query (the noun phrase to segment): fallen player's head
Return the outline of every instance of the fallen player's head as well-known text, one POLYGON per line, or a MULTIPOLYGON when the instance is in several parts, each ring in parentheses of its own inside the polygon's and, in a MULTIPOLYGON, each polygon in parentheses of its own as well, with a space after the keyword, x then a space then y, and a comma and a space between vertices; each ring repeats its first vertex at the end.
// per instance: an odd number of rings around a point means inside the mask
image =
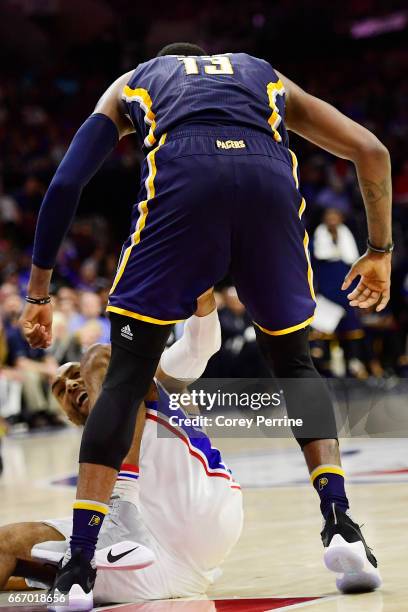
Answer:
POLYGON ((94 344, 87 350, 80 362, 70 362, 63 365, 58 369, 57 376, 52 386, 52 391, 61 408, 72 422, 77 425, 83 425, 86 421, 88 415, 98 396, 109 364, 111 348, 109 344, 94 344))
POLYGON ((169 44, 164 47, 158 52, 157 57, 168 55, 194 56, 204 56, 208 54, 204 49, 197 45, 192 43, 182 42, 178 42, 169 44))
POLYGON ((68 417, 74 424, 79 425, 84 424, 89 413, 89 397, 82 377, 80 371, 80 362, 69 362, 58 368, 57 376, 52 386, 52 392, 62 409, 68 417))
MULTIPOLYGON (((84 354, 80 362, 69 362, 61 366, 58 370, 56 378, 52 385, 52 392, 63 411, 72 423, 83 426, 100 393, 110 360, 111 350, 110 344, 102 344, 98 343, 91 346, 84 354)), ((157 400, 157 389, 153 380, 145 399, 152 401, 157 400)))

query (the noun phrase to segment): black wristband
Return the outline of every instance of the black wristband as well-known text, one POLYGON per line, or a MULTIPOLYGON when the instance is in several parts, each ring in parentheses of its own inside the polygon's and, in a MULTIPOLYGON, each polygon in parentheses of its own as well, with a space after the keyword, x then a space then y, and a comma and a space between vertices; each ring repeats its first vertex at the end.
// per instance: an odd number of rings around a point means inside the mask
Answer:
POLYGON ((394 249, 394 243, 392 242, 387 245, 383 248, 372 245, 369 239, 367 239, 367 248, 373 252, 386 254, 390 252, 391 254, 394 249))
POLYGON ((28 303, 38 305, 45 305, 50 303, 51 302, 51 298, 52 297, 48 296, 41 298, 33 298, 29 296, 25 296, 25 299, 28 303))

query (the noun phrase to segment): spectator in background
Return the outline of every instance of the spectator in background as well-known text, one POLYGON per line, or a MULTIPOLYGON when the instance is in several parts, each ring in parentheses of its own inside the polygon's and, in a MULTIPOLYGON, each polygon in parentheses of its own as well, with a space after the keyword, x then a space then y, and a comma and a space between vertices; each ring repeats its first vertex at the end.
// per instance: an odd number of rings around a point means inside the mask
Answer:
POLYGON ((72 337, 68 331, 68 319, 65 313, 58 309, 58 302, 55 300, 54 307, 54 313, 52 326, 53 342, 51 346, 48 350, 48 354, 51 354, 59 365, 67 361, 76 361, 77 359, 66 358, 67 352, 71 342, 72 337))
POLYGON ((29 243, 34 233, 36 224, 36 220, 39 209, 46 190, 45 185, 39 178, 33 175, 28 175, 21 189, 15 191, 13 195, 14 199, 17 203, 22 216, 22 222, 20 226, 21 230, 26 241, 29 243))
MULTIPOLYGON (((319 193, 316 199, 316 203, 322 208, 330 210, 335 210, 344 214, 348 214, 351 208, 350 199, 345 189, 343 182, 336 174, 332 173, 329 185, 325 186, 319 193)), ((346 235, 342 228, 347 228, 343 224, 342 227, 338 232, 344 235, 346 235)))
POLYGON ((95 341, 102 343, 110 343, 110 326, 109 321, 105 315, 102 315, 102 308, 101 299, 98 294, 89 291, 85 291, 80 295, 79 306, 79 313, 74 314, 71 319, 69 325, 69 331, 72 335, 90 321, 95 321, 99 323, 100 329, 100 335, 95 341))
POLYGON ((58 291, 54 303, 55 309, 60 312, 65 316, 68 328, 70 327, 72 320, 77 313, 78 309, 79 299, 77 291, 71 288, 67 287, 61 287, 58 291))
POLYGON ((9 195, 4 194, 0 183, 0 225, 3 225, 5 236, 9 238, 15 238, 18 226, 21 222, 21 213, 16 201, 9 195))
POLYGON ((98 265, 96 259, 88 259, 80 266, 78 289, 88 292, 96 290, 98 283, 98 265))
MULTIPOLYGON (((339 340, 344 352, 348 374, 362 378, 367 377, 367 372, 363 362, 363 343, 364 333, 361 322, 356 310, 350 306, 345 292, 341 291, 341 286, 350 266, 359 256, 357 245, 352 233, 344 223, 343 212, 336 208, 328 208, 323 213, 322 223, 317 227, 313 236, 313 250, 315 279, 319 294, 343 308, 345 312, 335 330, 335 337, 339 340)), ((313 332, 312 339, 326 343, 334 337, 328 337, 324 334, 313 332)), ((327 361, 327 343, 324 349, 324 354, 327 361)))
MULTIPOLYGON (((83 355, 90 346, 98 342, 102 332, 102 328, 100 322, 96 319, 91 319, 83 324, 73 335, 64 335, 64 341, 60 345, 57 339, 51 348, 55 357, 60 364, 68 362, 77 362, 81 361, 83 355)), ((64 323, 58 321, 60 313, 54 313, 57 315, 57 326, 63 329, 64 323)), ((61 333, 58 329, 57 333, 61 333)))
POLYGON ((366 360, 369 365, 371 373, 376 377, 391 376, 395 376, 404 365, 404 348, 403 339, 397 321, 388 307, 378 314, 373 307, 362 314, 362 321, 364 325, 365 333, 365 348, 366 360))
POLYGON ((394 181, 394 199, 396 204, 401 206, 408 207, 408 161, 405 161, 401 169, 397 174, 394 181))
POLYGON ((21 376, 24 405, 23 417, 31 429, 46 426, 60 426, 61 422, 55 411, 50 388, 51 383, 55 377, 58 364, 53 357, 48 355, 42 349, 32 349, 25 340, 21 332, 18 322, 23 306, 22 298, 16 294, 10 294, 3 300, 2 309, 7 348, 7 357, 6 364, 11 367, 21 376))
POLYGON ((306 157, 302 164, 302 193, 309 205, 313 206, 316 202, 319 194, 324 186, 326 185, 325 174, 325 157, 319 153, 309 158, 306 157))
MULTIPOLYGON (((20 415, 21 411, 21 401, 22 375, 14 368, 8 367, 8 348, 6 332, 0 310, 0 438, 4 435, 7 429, 4 423, 4 417, 8 417, 12 415, 20 415)), ((1 456, 0 461, 1 464, 1 456)))
MULTIPOLYGON (((357 246, 354 238, 350 230, 344 223, 344 215, 341 209, 330 207, 323 212, 322 223, 316 228, 313 239, 313 250, 315 259, 319 261, 325 261, 338 264, 335 268, 342 272, 339 278, 344 279, 343 270, 347 271, 352 264, 359 256, 357 246)), ((335 269, 331 266, 332 271, 335 269)))

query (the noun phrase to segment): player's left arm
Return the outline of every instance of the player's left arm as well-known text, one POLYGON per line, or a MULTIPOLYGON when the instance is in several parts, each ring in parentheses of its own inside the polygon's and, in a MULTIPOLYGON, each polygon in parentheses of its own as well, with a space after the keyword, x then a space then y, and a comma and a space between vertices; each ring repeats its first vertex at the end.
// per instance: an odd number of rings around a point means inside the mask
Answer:
POLYGON ((360 188, 366 211, 369 241, 376 249, 368 248, 366 253, 353 264, 343 283, 342 289, 346 290, 354 279, 359 276, 360 281, 357 287, 347 296, 351 305, 366 308, 377 304, 376 311, 382 311, 389 301, 390 293, 392 236, 391 210, 392 206, 391 164, 388 150, 373 133, 343 114, 331 105, 305 91, 286 77, 278 73, 285 87, 286 99, 286 124, 288 128, 313 143, 339 157, 352 161, 355 166, 360 188))
MULTIPOLYGON (((48 297, 50 282, 58 251, 75 215, 82 190, 96 173, 121 138, 134 130, 122 101, 122 91, 130 76, 131 72, 123 75, 112 84, 97 103, 95 110, 81 126, 72 141, 52 180, 42 203, 38 218, 33 251, 33 259, 28 289, 30 298, 39 299, 48 297)), ((48 348, 51 342, 52 309, 50 304, 34 304, 28 303, 25 308, 21 320, 23 332, 30 345, 34 348, 48 348)))

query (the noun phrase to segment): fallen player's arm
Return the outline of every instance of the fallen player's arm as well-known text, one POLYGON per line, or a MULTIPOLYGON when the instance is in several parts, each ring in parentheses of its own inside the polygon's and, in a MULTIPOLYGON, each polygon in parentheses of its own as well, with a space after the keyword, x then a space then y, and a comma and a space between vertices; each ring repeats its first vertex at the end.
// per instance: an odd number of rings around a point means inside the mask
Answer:
POLYGON ((6 584, 2 590, 5 591, 19 591, 32 590, 31 587, 28 587, 26 582, 24 578, 19 577, 15 576, 11 576, 8 580, 6 584))
MULTIPOLYGON (((27 291, 31 298, 38 299, 47 298, 52 274, 58 251, 75 215, 82 190, 96 173, 121 138, 134 130, 125 110, 121 96, 123 88, 132 73, 127 73, 112 84, 99 101, 93 114, 84 122, 75 135, 48 188, 39 213, 34 243, 32 269, 27 291)), ((52 309, 49 304, 31 304, 26 305, 21 322, 27 340, 33 348, 47 348, 51 342, 52 309)))
MULTIPOLYGON (((328 103, 307 93, 286 77, 279 74, 285 88, 286 96, 286 124, 289 129, 336 156, 352 161, 356 168, 358 180, 366 211, 369 242, 375 247, 386 250, 392 243, 391 209, 392 201, 391 167, 389 152, 373 133, 344 115, 328 103)), ((364 257, 355 264, 346 279, 342 289, 347 288, 355 277, 360 275, 363 282, 356 291, 350 294, 351 304, 366 308, 378 302, 377 310, 383 310, 389 298, 391 259, 390 253, 377 253, 369 249, 364 257)))
POLYGON ((37 561, 18 560, 14 570, 15 574, 9 578, 5 586, 2 590, 7 591, 31 591, 36 589, 27 585, 26 579, 46 585, 52 585, 56 572, 56 566, 42 564, 37 561))
MULTIPOLYGON (((203 373, 210 358, 221 348, 221 332, 213 290, 211 289, 197 299, 197 309, 194 315, 187 320, 185 324, 182 337, 163 353, 156 374, 158 380, 169 393, 187 393, 187 386, 199 378, 203 373)), ((198 410, 193 406, 187 411, 198 414, 198 410)))

